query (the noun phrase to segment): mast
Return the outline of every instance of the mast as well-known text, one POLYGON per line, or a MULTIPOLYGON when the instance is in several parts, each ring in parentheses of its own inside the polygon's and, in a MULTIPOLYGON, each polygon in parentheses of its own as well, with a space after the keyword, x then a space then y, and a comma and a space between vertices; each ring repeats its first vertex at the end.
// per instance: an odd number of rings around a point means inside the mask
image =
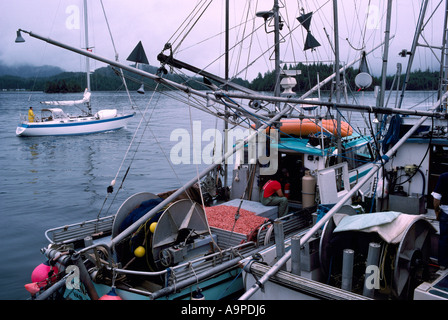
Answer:
MULTIPOLYGON (((335 61, 335 74, 336 96, 336 103, 340 103, 340 71, 339 64, 340 66, 339 56, 338 21, 338 17, 337 0, 333 0, 333 7, 334 29, 334 39, 335 61)), ((341 117, 339 112, 337 112, 337 135, 338 163, 342 162, 341 154, 342 150, 341 133, 341 117)))
POLYGON ((386 85, 387 70, 388 54, 389 47, 390 33, 391 14, 392 6, 392 0, 388 0, 387 7, 386 27, 385 32, 385 38, 384 43, 385 43, 383 56, 382 75, 381 74, 382 79, 380 95, 380 107, 384 107, 384 104, 386 85))
MULTIPOLYGON (((444 28, 443 36, 442 41, 441 62, 440 71, 440 79, 438 96, 439 100, 440 98, 446 90, 448 85, 448 64, 447 66, 448 60, 448 22, 448 0, 445 3, 444 28)), ((446 101, 441 104, 442 109, 443 107, 442 112, 446 112, 446 101)))
POLYGON ((279 26, 280 26, 279 19, 279 7, 278 0, 274 0, 274 9, 273 7, 274 14, 274 30, 275 52, 275 81, 274 96, 278 97, 279 95, 280 97, 280 47, 279 26))
MULTIPOLYGON (((228 82, 229 78, 229 0, 226 0, 225 21, 225 31, 226 29, 225 36, 225 81, 228 82)), ((229 118, 227 105, 225 105, 225 119, 224 123, 225 137, 225 150, 227 150, 228 136, 228 118, 229 118)), ((227 179, 228 171, 228 166, 226 162, 224 164, 224 188, 226 188, 228 183, 228 177, 227 179)), ((225 90, 227 91, 229 87, 225 86, 225 90)))
MULTIPOLYGON (((84 21, 85 27, 84 25, 85 37, 85 47, 88 52, 90 50, 89 46, 89 42, 88 23, 88 19, 87 4, 87 0, 84 0, 84 21)), ((90 64, 89 57, 86 57, 86 72, 87 88, 90 92, 91 89, 90 78, 90 64)))
MULTIPOLYGON (((84 0, 84 19, 85 43, 85 47, 87 51, 90 51, 89 42, 88 22, 87 1, 88 0, 84 0)), ((86 57, 86 75, 87 89, 90 93, 91 92, 90 71, 90 62, 89 57, 86 57)), ((87 102, 88 113, 91 114, 91 108, 90 101, 87 102)))
POLYGON ((401 107, 406 89, 407 84, 409 80, 413 61, 418 43, 418 40, 422 31, 424 20, 424 18, 426 11, 428 3, 428 0, 425 0, 422 4, 419 16, 417 25, 416 30, 410 52, 406 52, 406 54, 409 54, 409 60, 408 62, 406 74, 399 101, 398 108, 402 108, 401 107))

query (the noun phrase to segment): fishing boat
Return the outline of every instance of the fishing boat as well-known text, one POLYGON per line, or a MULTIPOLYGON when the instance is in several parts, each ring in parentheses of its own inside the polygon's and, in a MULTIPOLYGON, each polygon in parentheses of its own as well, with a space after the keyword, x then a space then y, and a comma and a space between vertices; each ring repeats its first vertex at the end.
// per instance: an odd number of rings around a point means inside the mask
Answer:
MULTIPOLYGON (((277 244, 260 251, 256 261, 247 259, 240 262, 244 275, 246 292, 238 299, 243 300, 254 299, 349 300, 446 300, 448 272, 438 261, 439 226, 434 213, 431 193, 434 189, 438 178, 446 169, 445 165, 447 144, 446 135, 447 124, 445 115, 447 94, 443 85, 438 92, 438 100, 430 106, 427 114, 416 117, 408 115, 395 115, 390 119, 388 132, 382 140, 381 157, 370 171, 339 201, 307 231, 298 233, 284 241, 280 235, 277 244), (389 195, 376 200, 376 209, 364 212, 357 211, 345 203, 379 170, 383 170, 382 188, 376 190, 389 195)), ((425 14, 431 18, 437 10, 428 15, 428 1, 422 1, 413 42, 409 54, 414 55, 425 24, 425 14)), ((413 60, 410 56, 404 85, 401 90, 401 98, 396 105, 401 108, 413 60)), ((442 53, 441 70, 446 66, 447 33, 443 32, 442 46, 438 47, 442 53)), ((391 0, 388 4, 388 17, 391 13, 391 0)), ((445 72, 441 71, 440 79, 445 79, 445 72)), ((446 15, 442 29, 446 30, 446 15)), ((445 1, 444 14, 448 7, 445 1)))
MULTIPOLYGON (((30 119, 29 115, 21 115, 19 124, 16 129, 16 135, 24 137, 27 136, 52 136, 92 134, 117 130, 124 128, 135 113, 130 113, 120 112, 116 109, 103 109, 93 114, 91 106, 91 92, 90 69, 89 58, 86 58, 86 76, 87 86, 82 99, 69 101, 43 101, 41 104, 53 106, 68 106, 85 107, 81 115, 68 115, 60 108, 43 108, 41 111, 41 116, 34 116, 30 119)), ((89 43, 87 4, 85 1, 84 6, 85 44, 86 50, 91 50, 89 43)), ((15 42, 24 42, 24 38, 18 37, 15 42)))
MULTIPOLYGON (((409 216, 409 208, 393 208, 397 201, 388 200, 385 182, 392 172, 384 164, 398 155, 405 140, 412 148, 417 145, 409 138, 428 118, 444 118, 440 112, 376 107, 368 105, 341 103, 337 93, 335 102, 306 99, 324 83, 335 80, 336 94, 341 87, 340 74, 349 66, 360 61, 362 57, 340 68, 337 53, 334 74, 297 99, 289 90, 295 79, 287 74, 281 79, 280 59, 276 59, 277 80, 273 95, 263 95, 236 84, 226 76, 222 78, 174 58, 172 45, 168 43, 157 57, 161 64, 158 74, 154 74, 99 56, 25 30, 20 30, 32 37, 130 72, 187 96, 203 101, 202 110, 210 112, 212 106, 217 109, 216 116, 233 125, 246 125, 249 134, 221 154, 207 167, 178 189, 169 191, 143 191, 127 198, 113 215, 61 226, 48 230, 45 235, 50 244, 41 250, 47 260, 33 270, 31 282, 25 286, 33 299, 149 299, 154 300, 201 299, 282 299, 286 297, 298 299, 365 299, 369 297, 321 282, 321 267, 325 265, 328 275, 333 274, 339 265, 329 254, 328 243, 334 243, 333 233, 345 216, 364 217, 363 212, 369 212, 370 227, 377 227, 371 220, 377 217, 372 211, 384 211, 381 221, 401 221, 400 228, 393 226, 388 229, 401 229, 404 237, 393 237, 397 260, 394 277, 400 279, 396 287, 399 298, 413 286, 415 263, 427 257, 427 246, 436 234, 427 220, 419 215, 409 216), (363 135, 347 126, 346 134, 341 134, 342 120, 339 116, 341 109, 388 115, 413 115, 421 118, 404 133, 390 124, 392 138, 402 135, 403 140, 385 139, 383 153, 378 151, 374 135, 363 135), (289 212, 279 217, 277 207, 260 204, 260 193, 264 183, 274 177, 282 181, 283 191, 288 198, 289 212), (164 78, 168 68, 188 70, 203 77, 209 91, 197 90, 188 85, 188 81, 180 83, 164 78), (309 268, 309 277, 295 275, 297 263, 290 263, 290 256, 297 260, 297 236, 301 236, 298 247, 303 254, 298 255, 309 268), (306 135, 302 133, 299 126, 305 120, 314 122, 313 130, 306 135), (235 155, 236 159, 231 175, 231 184, 227 183, 228 159, 235 155), (336 115, 316 113, 320 108, 336 110, 336 115), (281 129, 290 120, 294 131, 285 132, 281 129), (325 120, 336 123, 336 129, 322 125, 325 120), (321 229, 327 221, 333 221, 325 229, 321 229), (337 211, 339 220, 335 222, 333 217, 337 211), (399 209, 406 212, 389 214, 399 209), (281 94, 281 82, 285 93, 281 94)), ((257 12, 256 16, 264 20, 261 25, 266 30, 274 24, 275 52, 278 58, 280 21, 278 0, 272 10, 257 12)), ((310 15, 304 13, 298 20, 307 30, 305 49, 312 49, 319 45, 310 32, 310 15)), ((423 179, 411 184, 420 191, 429 186, 423 179)), ((402 205, 410 203, 414 196, 410 194, 400 201, 402 205)), ((410 161, 409 150, 405 150, 400 161, 410 161)), ((108 188, 108 195, 114 192, 115 178, 108 188)), ((409 168, 415 175, 424 168, 409 168)), ((361 246, 365 241, 354 239, 361 246)))

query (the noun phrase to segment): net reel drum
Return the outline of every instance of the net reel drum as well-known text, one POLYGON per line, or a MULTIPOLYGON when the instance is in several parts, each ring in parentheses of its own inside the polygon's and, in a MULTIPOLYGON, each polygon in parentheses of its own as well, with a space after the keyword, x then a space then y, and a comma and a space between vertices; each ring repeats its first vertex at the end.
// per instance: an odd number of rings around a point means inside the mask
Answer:
MULTIPOLYGON (((431 238, 435 233, 434 227, 422 217, 413 215, 402 234, 398 243, 390 243, 386 241, 376 232, 365 232, 361 230, 355 231, 334 232, 336 225, 333 218, 329 219, 324 227, 320 242, 320 266, 324 279, 332 279, 334 285, 338 286, 338 282, 342 277, 342 257, 344 249, 351 249, 355 251, 355 260, 353 268, 353 283, 359 282, 363 283, 365 277, 368 248, 371 242, 379 243, 381 247, 381 252, 379 264, 381 288, 375 292, 396 299, 411 299, 415 288, 428 277, 428 267, 431 255, 431 238)), ((358 291, 364 284, 359 284, 357 288, 355 284, 352 291, 358 291)), ((345 211, 349 215, 355 214, 345 211)))

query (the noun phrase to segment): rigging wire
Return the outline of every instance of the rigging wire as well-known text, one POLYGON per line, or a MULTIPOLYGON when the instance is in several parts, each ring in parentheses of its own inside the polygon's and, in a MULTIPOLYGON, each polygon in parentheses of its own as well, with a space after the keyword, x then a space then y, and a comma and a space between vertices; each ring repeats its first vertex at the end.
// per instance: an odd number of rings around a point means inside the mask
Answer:
MULTIPOLYGON (((106 196, 101 207, 97 216, 98 220, 100 216, 109 195, 113 193, 113 187, 114 187, 119 174, 123 166, 125 161, 127 158, 133 144, 136 139, 137 133, 145 118, 144 115, 147 111, 149 107, 150 103, 148 103, 146 108, 141 118, 139 123, 129 144, 121 163, 118 169, 114 178, 109 186, 108 185, 106 196)), ((106 212, 107 213, 110 209, 123 185, 131 166, 132 160, 131 163, 128 167, 122 179, 120 186, 117 191, 106 212)), ((134 152, 134 158, 138 148, 138 146, 134 152)), ((154 96, 154 92, 150 100, 151 102, 154 96)), ((141 135, 139 145, 143 136, 143 135, 141 135)), ((154 110, 153 108, 151 115, 154 110)))
MULTIPOLYGON (((206 208, 203 195, 201 183, 199 175, 199 166, 200 165, 196 164, 197 184, 198 185, 201 202, 202 207, 204 212, 205 215, 206 213, 206 208)), ((220 247, 219 247, 212 234, 206 217, 205 216, 206 221, 202 221, 207 225, 208 232, 211 240, 216 247, 221 253, 222 255, 222 251, 220 247)), ((191 106, 189 103, 189 115, 191 132, 193 132, 193 122, 191 110, 191 106)), ((193 200, 190 199, 190 200, 193 204, 193 200)))
MULTIPOLYGON (((241 16, 242 21, 239 25, 240 32, 237 32, 235 43, 239 43, 238 39, 238 35, 241 34, 242 38, 245 38, 246 31, 249 23, 252 22, 252 30, 255 25, 255 18, 250 19, 249 17, 251 10, 251 2, 246 0, 247 9, 242 12, 246 12, 246 14, 241 16), (243 27, 243 31, 241 31, 241 27, 243 27)), ((253 41, 253 37, 254 33, 252 32, 249 40, 249 44, 244 48, 242 41, 239 46, 239 50, 232 50, 231 64, 234 64, 235 72, 238 70, 241 60, 243 49, 247 49, 248 49, 249 53, 247 55, 249 58, 251 50, 253 41), (232 63, 235 58, 236 62, 232 63), (236 54, 236 58, 234 57, 236 54)), ((247 76, 247 71, 244 77, 246 80, 247 76)))
MULTIPOLYGON (((118 63, 119 59, 119 55, 116 48, 114 39, 111 30, 107 16, 103 2, 103 0, 100 0, 100 2, 103 12, 105 20, 109 34, 111 40, 115 55, 115 59, 118 63)), ((120 74, 129 100, 132 106, 134 103, 131 96, 125 79, 123 70, 120 67, 120 74)))
MULTIPOLYGON (((50 28, 49 35, 51 34, 54 28, 55 24, 56 17, 59 15, 59 10, 62 0, 60 0, 55 11, 54 17, 50 28)), ((31 97, 33 94, 35 86, 36 86, 37 80, 39 78, 39 74, 40 70, 39 68, 34 78, 32 89, 30 94, 28 98, 28 101, 31 101, 31 97)), ((47 49, 49 45, 46 42, 43 47, 43 51, 42 51, 40 60, 42 61, 47 49)))
MULTIPOLYGON (((179 47, 188 35, 193 29, 194 27, 208 8, 211 4, 213 0, 209 0, 208 4, 206 4, 206 1, 199 7, 199 3, 193 11, 187 18, 184 22, 184 23, 187 22, 185 26, 182 31, 187 30, 186 32, 175 48, 173 49, 173 53, 176 52, 179 47), (188 22, 186 21, 197 8, 199 8, 193 16, 191 18, 188 22), (189 24, 192 24, 190 28, 186 29, 189 24), (199 11, 204 7, 205 5, 205 8, 201 11, 203 12, 199 11), (197 20, 192 20, 195 18, 197 20), (198 17, 196 16, 199 15, 198 17)), ((180 32, 178 36, 175 38, 174 42, 175 44, 180 37, 182 33, 180 32)), ((167 41, 170 42, 171 38, 167 41)))

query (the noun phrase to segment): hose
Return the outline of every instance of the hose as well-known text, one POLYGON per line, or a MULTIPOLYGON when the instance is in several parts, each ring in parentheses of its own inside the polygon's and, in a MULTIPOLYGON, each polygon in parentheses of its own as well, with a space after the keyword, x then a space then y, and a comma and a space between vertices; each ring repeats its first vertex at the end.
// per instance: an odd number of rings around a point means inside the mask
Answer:
POLYGON ((398 115, 393 115, 390 121, 389 128, 382 142, 382 150, 385 155, 391 146, 395 144, 399 139, 401 123, 402 123, 402 118, 398 115))
POLYGON ((421 195, 424 196, 425 194, 426 187, 426 183, 424 174, 420 168, 417 169, 420 174, 421 174, 423 182, 422 192, 421 195))

